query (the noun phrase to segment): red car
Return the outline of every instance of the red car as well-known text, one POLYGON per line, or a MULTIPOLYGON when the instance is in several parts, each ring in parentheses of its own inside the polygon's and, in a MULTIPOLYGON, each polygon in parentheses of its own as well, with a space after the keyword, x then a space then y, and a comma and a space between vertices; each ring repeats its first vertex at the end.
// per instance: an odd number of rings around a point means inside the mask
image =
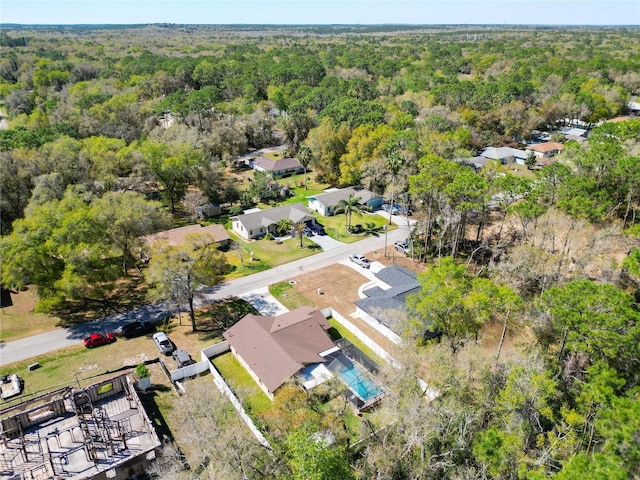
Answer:
POLYGON ((84 339, 84 344, 86 348, 91 348, 112 343, 116 341, 116 337, 111 333, 105 333, 107 334, 99 333, 94 333, 84 339))

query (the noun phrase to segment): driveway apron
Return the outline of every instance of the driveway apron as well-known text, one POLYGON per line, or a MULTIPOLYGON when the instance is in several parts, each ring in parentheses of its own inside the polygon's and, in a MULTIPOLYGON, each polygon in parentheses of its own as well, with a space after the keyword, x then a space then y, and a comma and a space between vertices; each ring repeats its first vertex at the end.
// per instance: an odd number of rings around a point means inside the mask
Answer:
POLYGON ((323 251, 331 250, 345 245, 345 243, 339 241, 334 239, 328 235, 315 235, 307 238, 322 248, 323 251))

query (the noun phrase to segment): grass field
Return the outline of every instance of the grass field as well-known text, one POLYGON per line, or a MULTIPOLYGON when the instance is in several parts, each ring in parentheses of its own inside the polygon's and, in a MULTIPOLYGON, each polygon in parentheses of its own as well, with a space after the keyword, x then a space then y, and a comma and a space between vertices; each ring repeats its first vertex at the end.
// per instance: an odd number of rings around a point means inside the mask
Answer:
POLYGON ((345 338, 372 360, 379 364, 383 364, 386 362, 378 356, 361 341, 345 328, 337 321, 333 318, 329 318, 328 321, 332 328, 329 333, 335 338, 345 338))
POLYGON ((56 327, 61 321, 59 317, 33 312, 37 301, 37 295, 34 288, 29 289, 19 293, 12 294, 13 305, 0 309, 0 342, 6 342, 49 331, 56 327))
MULTIPOLYGON (((377 236, 384 235, 384 230, 387 220, 383 217, 377 214, 367 213, 353 213, 351 217, 351 227, 353 228, 357 225, 361 225, 364 230, 362 233, 348 233, 346 227, 346 216, 342 214, 326 217, 317 215, 317 221, 323 225, 326 233, 337 240, 346 243, 352 243, 361 240, 370 236, 377 236)), ((393 223, 388 227, 390 231, 399 228, 393 223)))
MULTIPOLYGON (((150 335, 131 339, 118 338, 115 343, 91 349, 85 348, 79 340, 77 346, 62 349, 40 356, 0 367, 0 375, 16 373, 24 380, 24 390, 23 395, 10 402, 2 402, 4 407, 55 389, 75 385, 85 386, 95 382, 102 375, 108 375, 127 367, 133 367, 144 361, 161 358, 170 370, 176 368, 174 360, 169 356, 161 355, 150 335), (42 367, 29 371, 28 366, 37 361, 42 367)), ((183 314, 181 322, 177 317, 162 327, 177 347, 187 350, 195 360, 199 360, 199 353, 201 349, 220 341, 222 331, 249 312, 255 313, 255 309, 244 301, 231 299, 219 302, 197 312, 197 323, 199 330, 193 333, 187 315, 183 314)), ((160 368, 157 375, 165 375, 160 368)))
POLYGON ((251 412, 258 413, 268 410, 272 406, 272 402, 262 391, 253 379, 232 353, 226 353, 215 358, 212 362, 230 387, 242 402, 245 408, 251 412))
POLYGON ((320 252, 316 245, 307 238, 303 238, 303 247, 300 249, 300 240, 296 238, 290 238, 278 243, 273 240, 264 239, 250 242, 245 241, 232 232, 229 232, 230 237, 240 245, 240 251, 231 249, 223 253, 234 270, 225 277, 229 280, 248 275, 313 255, 320 252), (253 260, 250 258, 253 251, 253 260))
POLYGON ((291 311, 301 306, 315 306, 314 302, 313 302, 297 290, 295 289, 293 285, 286 281, 275 284, 269 286, 269 292, 291 311))

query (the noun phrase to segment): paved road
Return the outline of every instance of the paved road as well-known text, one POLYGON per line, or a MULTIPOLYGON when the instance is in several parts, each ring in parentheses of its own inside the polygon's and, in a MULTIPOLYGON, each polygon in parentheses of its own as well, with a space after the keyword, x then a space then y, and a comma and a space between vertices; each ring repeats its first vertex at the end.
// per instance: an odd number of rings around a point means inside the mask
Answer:
MULTIPOLYGON (((86 323, 33 336, 11 342, 0 344, 0 366, 36 356, 69 346, 76 345, 92 331, 113 331, 125 323, 136 320, 146 320, 159 321, 175 313, 175 307, 168 304, 145 305, 134 310, 102 318, 93 322, 86 323)), ((199 304, 207 304, 222 299, 242 295, 281 281, 340 262, 353 253, 366 253, 384 247, 385 243, 385 234, 375 237, 371 237, 355 243, 342 245, 324 252, 261 272, 220 284, 203 292, 199 304)), ((400 227, 388 233, 387 244, 389 248, 393 248, 393 243, 398 240, 404 240, 408 235, 408 227, 405 219, 399 222, 400 227)))

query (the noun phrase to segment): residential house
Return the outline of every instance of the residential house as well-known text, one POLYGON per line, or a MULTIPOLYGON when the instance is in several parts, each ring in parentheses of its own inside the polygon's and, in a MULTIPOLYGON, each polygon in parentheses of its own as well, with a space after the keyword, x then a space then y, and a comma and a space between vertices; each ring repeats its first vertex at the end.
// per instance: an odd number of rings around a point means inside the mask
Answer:
POLYGON ((504 165, 514 163, 524 164, 528 155, 529 154, 525 151, 509 147, 487 147, 481 152, 481 156, 498 162, 504 165))
POLYGON ((406 299, 409 294, 419 292, 421 287, 417 280, 417 274, 404 267, 393 265, 382 269, 375 273, 379 285, 368 289, 362 293, 367 296, 355 302, 357 315, 385 336, 398 343, 400 339, 398 333, 400 329, 399 323, 406 318, 406 299))
POLYGON ((162 241, 166 242, 172 246, 183 245, 186 241, 188 235, 195 234, 204 234, 209 235, 213 238, 213 242, 217 244, 222 248, 226 248, 230 242, 230 238, 228 233, 222 225, 216 224, 205 227, 195 224, 173 229, 159 232, 142 237, 141 238, 144 244, 150 246, 157 242, 162 241))
POLYGON ((461 162, 462 164, 472 166, 477 172, 481 170, 485 167, 487 163, 492 161, 494 161, 490 159, 481 155, 463 160, 461 162))
POLYGON ((265 393, 271 398, 279 387, 305 367, 327 361, 322 356, 337 349, 327 332, 331 326, 320 311, 308 306, 304 306, 295 310, 276 316, 265 316, 249 314, 222 334, 228 343, 231 351, 265 393))
POLYGON ((334 188, 325 190, 325 192, 315 195, 307 197, 309 209, 313 210, 324 216, 330 216, 334 214, 336 208, 341 201, 346 200, 351 196, 355 198, 359 198, 360 205, 367 207, 373 210, 381 207, 383 203, 383 197, 361 187, 349 187, 340 189, 334 188))
POLYGON ((586 139, 588 131, 587 129, 569 126, 566 126, 561 128, 556 132, 564 135, 568 135, 574 137, 581 137, 585 139, 586 139))
POLYGON ((522 165, 526 164, 526 160, 529 154, 526 151, 509 147, 486 147, 479 155, 471 158, 462 160, 461 163, 471 166, 477 171, 482 170, 491 160, 502 165, 517 163, 522 165))
POLYGON ((545 142, 540 144, 527 145, 526 150, 527 152, 531 152, 539 159, 544 159, 549 158, 554 156, 563 150, 564 146, 560 143, 556 142, 545 142))
POLYGON ((250 167, 256 170, 270 173, 274 178, 283 176, 296 174, 304 172, 304 168, 296 158, 284 158, 275 160, 267 158, 263 156, 258 156, 249 162, 250 167))
POLYGON ((278 221, 286 218, 290 220, 295 224, 302 222, 308 225, 315 224, 315 218, 302 203, 295 203, 281 206, 265 210, 255 211, 232 217, 232 230, 246 240, 264 237, 268 233, 275 233, 278 221))

